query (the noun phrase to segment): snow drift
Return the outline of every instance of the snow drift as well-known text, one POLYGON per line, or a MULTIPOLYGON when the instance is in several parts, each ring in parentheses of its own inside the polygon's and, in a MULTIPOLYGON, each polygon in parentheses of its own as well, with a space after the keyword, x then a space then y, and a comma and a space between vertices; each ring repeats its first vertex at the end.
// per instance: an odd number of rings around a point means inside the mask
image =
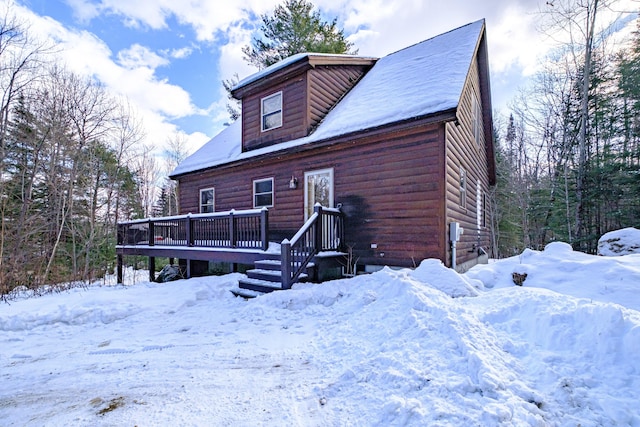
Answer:
POLYGON ((24 299, 0 306, 0 417, 3 425, 312 425, 323 426, 360 425, 606 426, 639 425, 640 375, 640 255, 600 257, 576 253, 567 245, 556 243, 539 252, 527 250, 519 256, 476 267, 463 276, 445 268, 439 261, 426 260, 415 270, 383 270, 373 274, 318 284, 297 284, 293 290, 276 292, 247 301, 231 296, 240 274, 177 281, 163 284, 143 283, 125 286, 96 286, 38 298, 24 299), (511 278, 514 269, 528 273, 522 287, 514 285, 511 278))

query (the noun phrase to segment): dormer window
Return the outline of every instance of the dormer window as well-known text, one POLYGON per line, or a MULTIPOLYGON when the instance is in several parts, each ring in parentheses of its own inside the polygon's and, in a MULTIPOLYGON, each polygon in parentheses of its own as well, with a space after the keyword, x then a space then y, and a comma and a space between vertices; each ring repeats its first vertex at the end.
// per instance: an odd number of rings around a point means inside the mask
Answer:
POLYGON ((261 112, 262 132, 266 131, 283 126, 282 125, 282 91, 261 99, 261 112))

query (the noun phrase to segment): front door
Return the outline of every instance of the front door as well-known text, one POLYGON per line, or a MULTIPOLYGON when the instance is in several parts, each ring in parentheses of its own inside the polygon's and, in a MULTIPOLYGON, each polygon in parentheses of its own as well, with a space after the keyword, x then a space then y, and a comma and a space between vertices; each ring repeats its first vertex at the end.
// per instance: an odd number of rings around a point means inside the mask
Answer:
POLYGON ((318 203, 325 207, 333 207, 334 199, 334 195, 333 168, 327 169, 305 172, 305 221, 313 213, 314 205, 318 203))

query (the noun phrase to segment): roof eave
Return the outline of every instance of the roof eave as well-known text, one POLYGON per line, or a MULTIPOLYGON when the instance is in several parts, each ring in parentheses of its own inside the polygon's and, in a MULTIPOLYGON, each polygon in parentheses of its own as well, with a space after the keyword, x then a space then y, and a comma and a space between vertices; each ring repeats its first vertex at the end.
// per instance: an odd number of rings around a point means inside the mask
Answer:
POLYGON ((495 150, 491 95, 490 80, 489 65, 486 34, 486 24, 483 22, 482 28, 476 53, 478 60, 480 86, 481 90, 481 104, 483 107, 483 125, 485 137, 485 146, 488 165, 488 176, 490 185, 495 185, 497 181, 495 155, 495 150))
POLYGON ((282 69, 273 72, 258 79, 236 87, 231 90, 231 95, 237 99, 241 99, 247 95, 259 91, 266 86, 271 86, 285 81, 290 79, 294 76, 302 73, 313 67, 309 64, 308 57, 302 57, 301 59, 293 63, 282 69))
POLYGON ((174 180, 190 174, 200 173, 210 169, 223 168, 228 168, 252 162, 280 156, 284 153, 291 154, 298 153, 304 151, 336 144, 346 141, 353 141, 354 139, 386 132, 397 127, 407 128, 432 124, 448 122, 457 120, 457 107, 408 119, 394 122, 358 131, 351 132, 316 141, 312 141, 292 147, 287 147, 254 156, 231 160, 227 162, 182 173, 168 176, 174 180))
POLYGON ((344 55, 334 55, 309 53, 302 56, 297 60, 285 66, 254 80, 249 79, 246 83, 235 86, 231 91, 231 95, 236 99, 240 99, 249 94, 259 91, 266 86, 271 86, 290 79, 294 76, 317 66, 334 66, 338 65, 363 66, 372 66, 379 58, 344 55))

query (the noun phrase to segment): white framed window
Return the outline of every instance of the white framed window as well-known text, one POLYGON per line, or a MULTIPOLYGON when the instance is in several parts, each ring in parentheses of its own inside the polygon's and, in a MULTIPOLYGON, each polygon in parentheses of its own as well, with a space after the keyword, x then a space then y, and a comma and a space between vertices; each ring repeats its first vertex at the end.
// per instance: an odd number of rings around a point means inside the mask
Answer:
POLYGON ((282 91, 261 99, 261 131, 266 131, 277 128, 282 126, 282 91))
POLYGON ((459 188, 460 196, 460 207, 466 210, 467 204, 467 174, 465 169, 461 168, 460 171, 460 190, 459 188))
POLYGON ((274 178, 268 178, 266 179, 253 180, 253 200, 254 208, 269 207, 274 207, 274 178))
POLYGON ((481 146, 483 125, 482 124, 482 112, 479 101, 477 96, 474 92, 471 97, 472 105, 473 123, 472 121, 473 130, 472 128, 474 138, 476 143, 479 147, 481 146))
POLYGON ((206 189, 200 189, 199 205, 199 209, 200 213, 211 213, 215 211, 215 192, 214 188, 208 188, 206 189))

